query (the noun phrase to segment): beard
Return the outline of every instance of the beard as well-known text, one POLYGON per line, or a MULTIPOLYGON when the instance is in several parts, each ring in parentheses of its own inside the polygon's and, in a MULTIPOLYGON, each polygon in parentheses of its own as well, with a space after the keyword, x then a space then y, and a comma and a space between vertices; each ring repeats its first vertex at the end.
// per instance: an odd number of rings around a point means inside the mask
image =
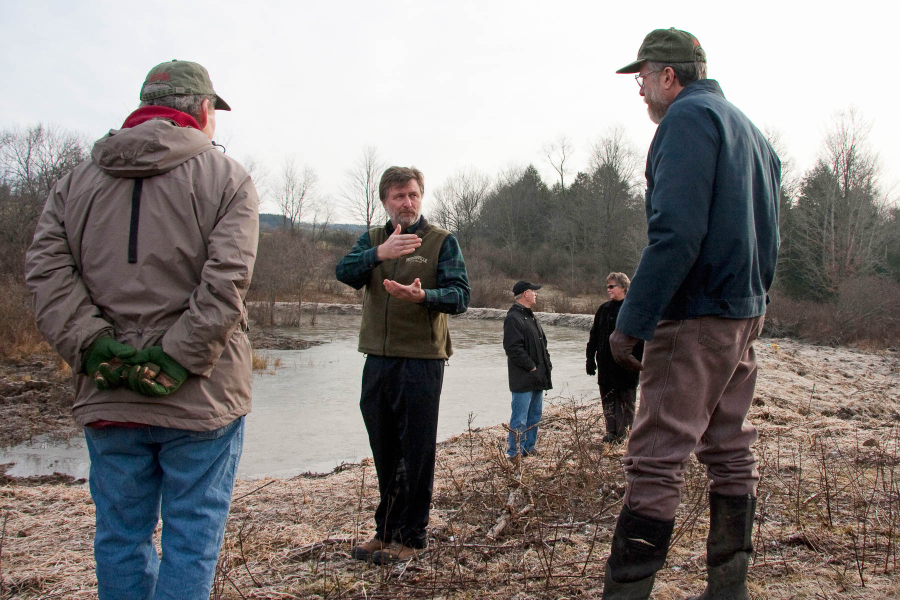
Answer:
POLYGON ((401 211, 396 214, 386 211, 391 222, 392 226, 400 225, 404 230, 414 224, 419 218, 419 214, 412 211, 401 211))
POLYGON ((652 122, 658 125, 666 114, 668 107, 670 103, 666 101, 665 97, 655 87, 645 87, 644 92, 644 99, 648 106, 648 113, 652 122))

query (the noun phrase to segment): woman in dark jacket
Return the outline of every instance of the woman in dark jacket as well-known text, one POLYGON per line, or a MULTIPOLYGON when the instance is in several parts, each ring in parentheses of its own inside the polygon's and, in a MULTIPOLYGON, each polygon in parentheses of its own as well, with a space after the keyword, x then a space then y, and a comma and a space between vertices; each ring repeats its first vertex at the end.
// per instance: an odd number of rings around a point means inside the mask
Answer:
MULTIPOLYGON (((616 320, 630 283, 629 278, 623 273, 612 272, 607 276, 607 292, 611 300, 601 305, 595 316, 586 350, 587 359, 586 371, 589 376, 597 373, 607 432, 602 441, 618 444, 624 439, 634 420, 636 399, 636 391, 639 375, 638 371, 628 371, 615 362, 610 349, 609 338, 615 328, 616 320)), ((640 361, 643 353, 643 340, 634 347, 633 355, 640 361)))

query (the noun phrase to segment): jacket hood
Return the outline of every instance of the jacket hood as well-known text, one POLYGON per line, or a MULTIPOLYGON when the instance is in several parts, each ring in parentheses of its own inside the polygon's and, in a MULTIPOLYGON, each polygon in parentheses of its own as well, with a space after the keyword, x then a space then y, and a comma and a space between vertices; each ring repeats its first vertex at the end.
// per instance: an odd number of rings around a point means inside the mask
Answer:
POLYGON ((96 142, 91 153, 91 160, 99 168, 110 176, 122 178, 150 177, 167 172, 204 151, 211 149, 213 145, 205 134, 193 128, 179 126, 167 119, 154 119, 131 128, 111 131, 105 136, 96 142))

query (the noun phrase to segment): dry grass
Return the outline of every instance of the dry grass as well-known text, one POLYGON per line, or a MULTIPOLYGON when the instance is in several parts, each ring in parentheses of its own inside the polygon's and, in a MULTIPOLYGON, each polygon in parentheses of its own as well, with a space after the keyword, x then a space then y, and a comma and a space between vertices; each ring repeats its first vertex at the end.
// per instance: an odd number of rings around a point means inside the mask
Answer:
MULTIPOLYGON (((346 465, 329 475, 238 482, 215 583, 213 598, 343 598, 550 599, 599 597, 604 562, 624 489, 619 449, 601 443, 602 415, 596 399, 556 398, 548 407, 539 443, 540 453, 513 469, 503 455, 504 429, 473 429, 439 446, 429 553, 417 561, 395 567, 374 567, 348 557, 353 540, 370 538, 378 490, 372 464, 346 465), (505 514, 510 524, 493 538, 488 534, 505 514)), ((806 346, 783 340, 766 340, 758 346, 762 370, 751 417, 761 433, 757 448, 762 476, 755 536, 756 556, 751 568, 751 592, 754 599, 896 598, 900 592, 897 581, 900 508, 900 363, 896 356, 806 346)), ((0 487, 0 515, 6 526, 0 558, 4 598, 92 597, 94 586, 90 545, 92 505, 85 489, 0 487)), ((659 574, 654 599, 673 600, 703 589, 707 518, 705 473, 692 461, 667 565, 659 574)))
POLYGON ((283 363, 281 358, 273 357, 266 352, 258 351, 254 349, 252 352, 252 369, 255 371, 264 371, 269 370, 270 362, 273 368, 271 372, 274 373, 275 369, 282 366, 283 363))
POLYGON ((50 348, 43 340, 35 325, 29 294, 22 283, 17 281, 10 276, 0 276, 0 359, 20 359, 28 357, 34 354, 50 352, 50 348))

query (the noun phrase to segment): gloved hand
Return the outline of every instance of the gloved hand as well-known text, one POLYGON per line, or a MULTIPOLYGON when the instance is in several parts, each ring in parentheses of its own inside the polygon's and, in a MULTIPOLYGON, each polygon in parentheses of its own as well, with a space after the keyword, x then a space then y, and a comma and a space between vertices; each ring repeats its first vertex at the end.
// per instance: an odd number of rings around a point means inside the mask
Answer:
POLYGON ((586 363, 586 371, 587 375, 592 376, 596 375, 596 365, 594 361, 590 359, 588 359, 586 363))
POLYGON ((633 356, 632 352, 634 348, 640 341, 640 339, 624 334, 616 328, 609 338, 610 347, 613 358, 619 365, 630 371, 641 371, 643 367, 642 363, 633 356))
POLYGON ((126 361, 134 356, 138 352, 135 347, 115 341, 112 337, 104 336, 95 340, 88 349, 85 355, 85 372, 94 382, 98 390, 106 390, 115 388, 124 384, 125 371, 131 366, 126 361))
POLYGON ((131 390, 146 396, 154 397, 165 396, 174 392, 188 379, 189 373, 179 363, 164 352, 161 346, 152 346, 136 353, 129 361, 133 365, 127 371, 127 385, 131 390))

